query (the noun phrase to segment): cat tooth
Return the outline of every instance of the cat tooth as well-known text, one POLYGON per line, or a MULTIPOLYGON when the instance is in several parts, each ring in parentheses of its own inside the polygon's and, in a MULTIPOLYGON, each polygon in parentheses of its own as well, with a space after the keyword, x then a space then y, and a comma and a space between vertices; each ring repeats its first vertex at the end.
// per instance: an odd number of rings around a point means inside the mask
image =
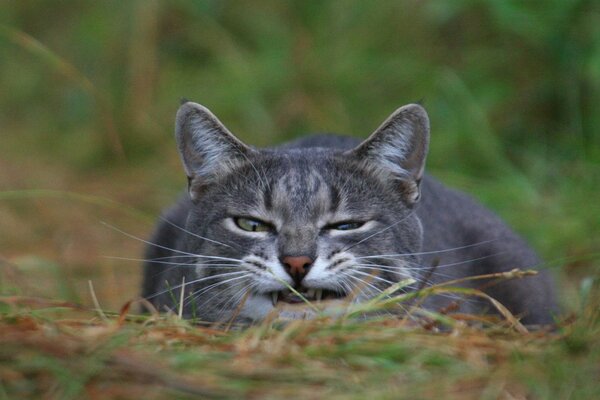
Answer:
POLYGON ((315 292, 315 297, 317 301, 321 301, 322 297, 323 291, 322 289, 316 289, 315 292))
POLYGON ((306 294, 308 299, 311 299, 315 297, 315 294, 316 290, 311 288, 311 289, 308 290, 306 294))
POLYGON ((278 298, 279 292, 275 291, 273 293, 272 291, 271 297, 273 306, 275 306, 278 300, 278 298))

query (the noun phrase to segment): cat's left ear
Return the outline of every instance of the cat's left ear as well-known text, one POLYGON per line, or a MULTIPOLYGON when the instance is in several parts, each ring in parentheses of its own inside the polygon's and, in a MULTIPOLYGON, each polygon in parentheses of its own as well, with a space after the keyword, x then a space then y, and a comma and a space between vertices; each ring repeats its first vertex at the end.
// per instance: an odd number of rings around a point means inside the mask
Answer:
POLYGON ((429 119, 426 111, 422 106, 415 104, 409 104, 398 109, 367 139, 349 153, 375 167, 384 173, 391 173, 391 176, 398 180, 401 188, 409 204, 415 204, 420 199, 420 182, 423 176, 429 143, 429 119))

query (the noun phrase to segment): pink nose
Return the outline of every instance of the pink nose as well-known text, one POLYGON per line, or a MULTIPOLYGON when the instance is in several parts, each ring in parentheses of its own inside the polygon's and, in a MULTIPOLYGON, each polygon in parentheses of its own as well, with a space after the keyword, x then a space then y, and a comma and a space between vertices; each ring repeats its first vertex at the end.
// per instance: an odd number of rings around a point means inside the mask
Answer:
POLYGON ((307 256, 286 256, 281 259, 281 261, 284 267, 287 272, 294 280, 297 286, 307 274, 313 262, 311 258, 307 256))

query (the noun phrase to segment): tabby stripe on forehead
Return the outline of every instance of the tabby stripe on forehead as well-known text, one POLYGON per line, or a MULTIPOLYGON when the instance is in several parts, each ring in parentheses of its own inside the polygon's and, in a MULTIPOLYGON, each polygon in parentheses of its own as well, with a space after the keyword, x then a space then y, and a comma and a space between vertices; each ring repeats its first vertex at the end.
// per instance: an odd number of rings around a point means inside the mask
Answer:
POLYGON ((263 190, 263 199, 265 210, 270 211, 273 209, 273 195, 270 184, 269 186, 268 184, 263 190))
POLYGON ((311 195, 316 195, 318 192, 321 185, 321 181, 322 177, 319 175, 315 174, 308 177, 312 179, 312 182, 311 195))
POLYGON ((341 199, 339 190, 335 186, 331 185, 330 187, 329 185, 330 201, 330 212, 333 213, 337 211, 339 207, 341 199))

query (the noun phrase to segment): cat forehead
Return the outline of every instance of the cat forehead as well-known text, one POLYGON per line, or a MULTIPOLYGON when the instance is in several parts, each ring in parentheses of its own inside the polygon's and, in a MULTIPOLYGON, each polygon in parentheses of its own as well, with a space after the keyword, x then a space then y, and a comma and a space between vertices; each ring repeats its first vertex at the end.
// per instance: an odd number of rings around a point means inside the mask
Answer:
POLYGON ((345 164, 350 161, 344 159, 339 152, 335 152, 324 149, 309 149, 273 150, 261 151, 255 160, 249 160, 251 164, 263 170, 267 177, 275 181, 289 189, 300 186, 311 186, 335 180, 336 172, 343 168, 345 164))
POLYGON ((288 205, 296 209, 309 208, 317 208, 317 211, 323 212, 333 207, 337 207, 335 198, 338 197, 336 185, 328 179, 315 167, 307 166, 308 167, 291 168, 272 182, 273 187, 263 193, 264 200, 266 205, 271 205, 271 208, 280 208, 288 205))
POLYGON ((389 201, 394 195, 390 191, 390 187, 366 166, 339 151, 323 151, 319 149, 302 149, 302 151, 272 150, 259 153, 247 158, 246 162, 233 168, 229 174, 219 183, 212 185, 205 201, 230 215, 250 216, 287 227, 311 226, 352 219, 367 220, 383 213, 397 213, 399 205, 390 206, 389 201))
POLYGON ((249 159, 250 163, 245 168, 246 179, 270 182, 270 190, 277 189, 288 194, 301 192, 307 195, 320 193, 324 186, 334 187, 351 195, 382 189, 385 185, 377 171, 352 157, 347 156, 341 151, 317 148, 270 151, 260 155, 255 159, 249 159))
POLYGON ((263 204, 267 212, 276 212, 291 216, 304 215, 309 218, 313 218, 317 215, 333 212, 340 206, 339 192, 337 188, 339 185, 335 178, 335 171, 338 167, 333 159, 329 158, 329 154, 306 154, 306 152, 292 152, 277 155, 269 164, 272 168, 267 168, 267 179, 268 185, 262 192, 263 204))

